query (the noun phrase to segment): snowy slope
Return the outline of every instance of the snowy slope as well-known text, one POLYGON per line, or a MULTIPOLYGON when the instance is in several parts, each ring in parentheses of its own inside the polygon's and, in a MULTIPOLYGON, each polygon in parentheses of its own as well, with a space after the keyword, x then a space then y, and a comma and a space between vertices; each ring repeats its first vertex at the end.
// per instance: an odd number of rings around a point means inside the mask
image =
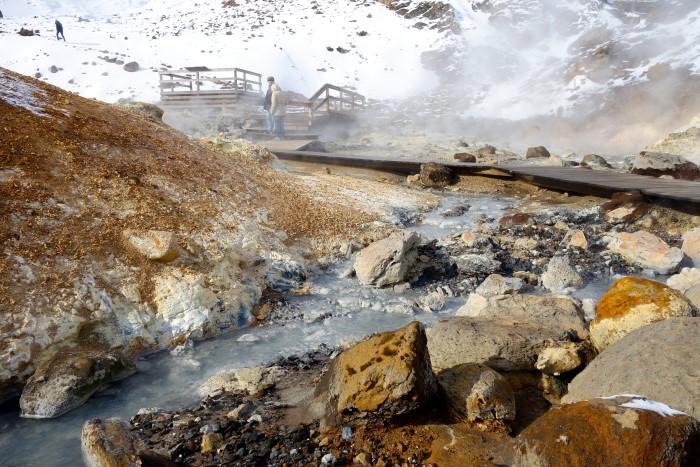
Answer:
POLYGON ((237 67, 275 76, 284 89, 310 95, 326 82, 352 88, 373 99, 395 99, 399 110, 421 128, 521 141, 525 144, 550 144, 563 150, 637 151, 687 122, 700 111, 700 2, 693 0, 451 0, 454 28, 434 28, 440 21, 416 14, 422 4, 417 0, 234 0, 161 0, 0 0, 4 19, 0 20, 0 66, 43 79, 85 96, 113 102, 122 98, 158 102, 157 69, 182 66, 237 67), (132 74, 105 59, 139 62, 141 70, 132 74), (57 17, 64 25, 67 42, 56 41, 53 22, 57 17), (15 33, 22 27, 39 31, 40 36, 22 37, 15 33))

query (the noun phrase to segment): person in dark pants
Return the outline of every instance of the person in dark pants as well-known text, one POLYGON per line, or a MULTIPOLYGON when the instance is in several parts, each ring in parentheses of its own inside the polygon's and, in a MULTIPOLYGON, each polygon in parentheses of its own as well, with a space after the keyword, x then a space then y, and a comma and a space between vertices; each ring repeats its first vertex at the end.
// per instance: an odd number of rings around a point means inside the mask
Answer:
POLYGON ((268 87, 264 100, 263 109, 267 115, 267 133, 273 133, 274 127, 274 120, 271 112, 272 100, 272 86, 275 82, 273 76, 267 77, 268 87))
POLYGON ((60 40, 62 37, 65 43, 65 38, 63 32, 63 27, 60 21, 56 20, 55 22, 56 28, 56 32, 57 40, 60 40), (60 38, 59 36, 60 34, 60 38))

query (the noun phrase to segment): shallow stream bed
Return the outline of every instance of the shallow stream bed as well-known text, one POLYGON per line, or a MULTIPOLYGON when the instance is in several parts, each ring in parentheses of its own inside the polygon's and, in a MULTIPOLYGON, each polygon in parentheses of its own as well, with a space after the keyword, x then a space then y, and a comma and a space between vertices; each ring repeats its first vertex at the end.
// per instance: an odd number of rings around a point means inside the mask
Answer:
MULTIPOLYGON (((82 406, 56 419, 42 420, 20 418, 18 407, 6 407, 0 415, 0 463, 4 466, 81 466, 80 435, 83 424, 87 419, 119 417, 127 420, 142 408, 172 409, 192 403, 196 398, 196 389, 209 377, 221 371, 268 364, 281 357, 302 354, 323 344, 334 347, 345 341, 358 339, 373 333, 399 328, 413 320, 419 320, 429 326, 440 318, 452 315, 466 300, 466 296, 448 298, 444 308, 438 312, 406 312, 411 308, 405 305, 418 298, 421 292, 410 289, 402 292, 364 287, 346 273, 352 265, 348 262, 315 273, 309 294, 287 296, 286 305, 290 310, 290 319, 282 319, 275 323, 241 330, 210 340, 183 345, 175 349, 154 354, 138 361, 138 372, 127 379, 110 384, 92 397, 82 406)), ((425 215, 421 223, 411 227, 429 238, 439 238, 473 227, 475 219, 491 224, 502 216, 507 208, 515 203, 515 199, 467 198, 449 195, 438 209, 425 215), (469 209, 461 215, 446 217, 440 213, 469 204, 469 209)), ((575 294, 582 298, 598 298, 610 285, 610 278, 603 278, 575 294)))

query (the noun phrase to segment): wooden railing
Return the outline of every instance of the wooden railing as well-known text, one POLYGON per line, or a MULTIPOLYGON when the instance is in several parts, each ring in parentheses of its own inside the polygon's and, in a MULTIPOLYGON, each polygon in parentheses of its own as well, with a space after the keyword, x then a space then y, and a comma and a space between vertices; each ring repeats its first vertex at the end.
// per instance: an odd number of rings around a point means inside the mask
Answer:
POLYGON ((357 112, 364 110, 366 106, 366 98, 362 95, 344 88, 329 84, 324 84, 312 97, 305 101, 295 100, 289 100, 287 104, 288 114, 293 113, 295 107, 308 114, 308 125, 310 128, 315 118, 321 115, 326 115, 343 113, 345 114, 357 112))
POLYGON ((237 68, 211 68, 202 67, 186 67, 182 69, 159 70, 161 98, 165 100, 177 96, 194 96, 221 95, 236 96, 241 92, 262 94, 262 75, 248 70, 237 68))
POLYGON ((366 105, 366 100, 364 96, 353 91, 330 84, 325 84, 312 96, 309 99, 310 106, 312 113, 326 112, 327 113, 335 112, 340 113, 354 112, 364 110, 366 105))

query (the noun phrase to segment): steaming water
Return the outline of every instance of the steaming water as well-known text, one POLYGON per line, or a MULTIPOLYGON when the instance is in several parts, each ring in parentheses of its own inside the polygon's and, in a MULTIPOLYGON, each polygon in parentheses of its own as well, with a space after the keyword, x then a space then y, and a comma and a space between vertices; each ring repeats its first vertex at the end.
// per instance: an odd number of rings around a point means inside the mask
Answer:
MULTIPOLYGON (((196 389, 204 381, 217 372, 269 363, 279 357, 303 353, 324 343, 334 347, 346 339, 357 339, 372 333, 398 328, 416 319, 428 325, 440 318, 453 314, 465 302, 465 297, 448 299, 445 308, 439 313, 407 313, 408 301, 418 298, 417 292, 410 290, 400 293, 387 288, 380 290, 359 286, 357 280, 346 276, 350 263, 334 265, 314 277, 310 295, 288 297, 288 305, 303 314, 303 319, 241 330, 215 339, 181 346, 171 351, 155 354, 138 362, 138 372, 125 380, 113 383, 95 395, 84 405, 56 419, 48 420, 21 419, 16 406, 0 414, 0 464, 4 466, 81 466, 80 437, 82 426, 87 419, 118 417, 127 420, 141 408, 158 407, 170 410, 194 402, 196 389)), ((477 218, 488 223, 495 222, 515 200, 501 200, 447 196, 438 210, 427 214, 415 230, 431 238, 439 238, 471 227, 477 218), (445 217, 439 213, 466 204, 471 207, 463 216, 445 217)), ((609 280, 587 286, 576 295, 597 298, 609 287, 609 280)))

